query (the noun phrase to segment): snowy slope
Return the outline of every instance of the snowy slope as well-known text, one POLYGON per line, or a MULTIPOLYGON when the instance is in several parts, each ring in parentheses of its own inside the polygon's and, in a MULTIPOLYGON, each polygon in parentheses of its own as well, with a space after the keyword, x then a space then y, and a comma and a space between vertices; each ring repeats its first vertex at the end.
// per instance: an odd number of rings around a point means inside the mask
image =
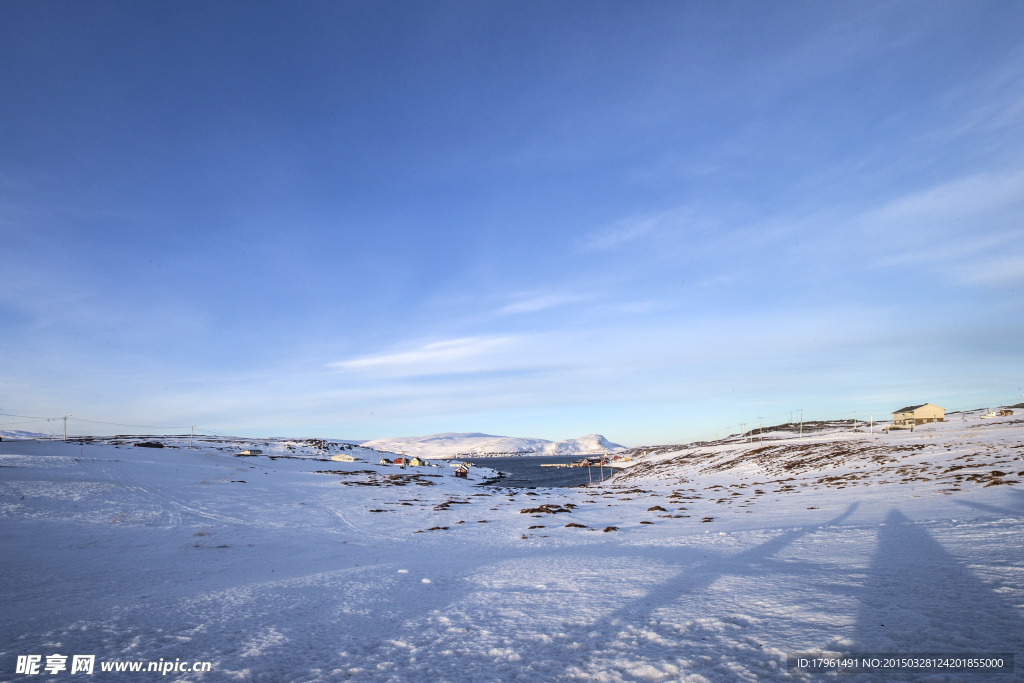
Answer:
POLYGON ((0 438, 4 439, 17 440, 47 438, 46 435, 39 433, 20 430, 0 430, 0 438))
POLYGON ((323 459, 339 453, 346 453, 362 460, 378 461, 379 455, 375 451, 361 447, 359 441, 344 441, 315 438, 293 438, 287 437, 255 438, 182 434, 184 435, 128 435, 106 436, 69 436, 67 442, 82 445, 108 445, 129 447, 138 443, 159 444, 161 448, 174 449, 189 449, 215 451, 228 454, 236 454, 244 450, 256 449, 273 458, 282 457, 294 457, 316 459, 323 459))
POLYGON ((730 504, 752 504, 763 494, 751 494, 749 488, 780 486, 785 493, 865 487, 898 483, 926 493, 954 494, 973 486, 1016 485, 1024 479, 1020 441, 1024 414, 985 420, 981 410, 948 415, 948 421, 917 426, 914 430, 887 430, 876 425, 830 424, 804 430, 803 436, 788 430, 767 430, 763 433, 723 439, 720 443, 648 447, 633 450, 641 455, 620 474, 616 481, 673 481, 680 484, 697 480, 729 487, 730 504))
MULTIPOLYGON (((0 680, 42 680, 14 673, 17 655, 95 654, 98 662, 210 661, 211 672, 162 675, 165 681, 435 682, 576 681, 809 681, 826 679, 785 670, 786 652, 1024 652, 1024 489, 1024 425, 1020 419, 970 419, 884 435, 835 431, 762 443, 685 447, 650 455, 604 484, 559 490, 515 490, 480 487, 481 473, 457 480, 448 468, 400 468, 318 460, 306 455, 238 457, 214 443, 199 450, 53 442, 0 442, 0 571, 5 585, 0 597, 0 680)), ((903 680, 966 681, 1021 680, 1018 674, 907 676, 903 680)), ((97 673, 96 680, 139 680, 139 674, 97 673)), ((851 681, 887 681, 893 677, 860 674, 851 681)))
POLYGON ((463 456, 552 455, 580 455, 618 452, 626 449, 622 446, 610 442, 602 436, 594 434, 578 438, 555 442, 533 438, 508 437, 474 433, 443 433, 425 436, 385 438, 364 442, 362 446, 385 452, 428 458, 451 458, 463 456))

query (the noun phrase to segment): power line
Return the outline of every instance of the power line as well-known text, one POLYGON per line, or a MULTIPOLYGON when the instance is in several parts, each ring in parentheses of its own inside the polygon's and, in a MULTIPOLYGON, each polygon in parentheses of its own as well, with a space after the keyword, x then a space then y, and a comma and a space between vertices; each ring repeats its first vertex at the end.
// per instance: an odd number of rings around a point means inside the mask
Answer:
MULTIPOLYGON (((166 431, 198 429, 197 436, 215 436, 223 438, 232 438, 240 435, 231 435, 221 434, 215 431, 197 427, 187 427, 144 425, 93 420, 82 418, 69 417, 66 419, 85 423, 109 426, 130 427, 166 431)), ((0 413, 0 416, 4 416, 30 419, 33 422, 46 422, 59 421, 65 419, 61 416, 57 417, 29 416, 5 413, 0 413)), ((31 422, 20 422, 16 423, 5 423, 9 425, 22 424, 28 424, 31 422)))
POLYGON ((62 418, 56 417, 30 416, 11 414, 4 413, 0 413, 0 415, 14 417, 30 419, 50 421, 58 419, 62 418))
POLYGON ((118 423, 99 421, 72 417, 71 420, 75 421, 112 426, 137 427, 151 429, 158 429, 166 431, 181 429, 187 429, 187 427, 169 427, 149 425, 142 425, 118 423))
MULTIPOLYGON (((156 429, 164 431, 181 430, 191 429, 191 427, 181 426, 168 426, 144 425, 93 420, 82 418, 70 417, 69 415, 68 419, 73 421, 110 426, 131 427, 150 429, 156 429)), ((52 421, 64 420, 63 416, 54 417, 34 416, 0 413, 0 416, 5 416, 30 419, 35 422, 52 421)), ((200 428, 200 431, 213 436, 235 436, 219 434, 212 430, 208 430, 200 428)), ((20 422, 18 423, 5 423, 8 424, 27 424, 30 422, 20 422)))

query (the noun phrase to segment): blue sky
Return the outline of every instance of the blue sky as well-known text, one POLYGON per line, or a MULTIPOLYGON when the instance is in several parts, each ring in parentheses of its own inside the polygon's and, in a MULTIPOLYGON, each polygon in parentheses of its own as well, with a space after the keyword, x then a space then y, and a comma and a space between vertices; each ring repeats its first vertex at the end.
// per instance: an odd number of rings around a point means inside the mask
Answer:
MULTIPOLYGON (((94 3, 14 1, 0 8, 0 413, 55 416, 255 435, 312 435, 359 439, 460 430, 559 439, 597 432, 628 446, 704 438, 804 409, 804 419, 883 412, 927 400, 952 409, 1010 402, 1024 392, 1024 5, 1014 2, 786 3, 568 2, 94 3)), ((58 425, 7 417, 9 428, 52 430, 58 425)), ((77 434, 141 430, 77 423, 77 434)))

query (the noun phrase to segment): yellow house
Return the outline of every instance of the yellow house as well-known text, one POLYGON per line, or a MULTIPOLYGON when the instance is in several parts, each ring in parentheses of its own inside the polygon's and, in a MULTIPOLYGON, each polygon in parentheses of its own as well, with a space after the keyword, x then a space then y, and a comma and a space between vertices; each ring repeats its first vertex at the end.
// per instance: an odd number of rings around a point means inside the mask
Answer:
POLYGON ((409 460, 408 464, 411 466, 425 466, 429 464, 426 460, 422 460, 415 456, 409 460))
POLYGON ((350 455, 341 453, 330 456, 332 461, 351 462, 355 462, 355 458, 350 455))
POLYGON ((894 426, 901 427, 906 427, 934 422, 944 422, 944 408, 939 407, 929 403, 917 405, 904 407, 892 413, 893 417, 894 426))

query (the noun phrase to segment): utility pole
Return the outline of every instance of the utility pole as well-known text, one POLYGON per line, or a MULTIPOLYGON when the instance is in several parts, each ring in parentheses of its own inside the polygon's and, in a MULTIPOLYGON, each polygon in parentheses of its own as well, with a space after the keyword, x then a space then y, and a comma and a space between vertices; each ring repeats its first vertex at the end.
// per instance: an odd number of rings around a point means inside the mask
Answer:
POLYGON ((762 418, 761 416, 758 417, 759 421, 759 444, 763 446, 763 441, 762 426, 761 422, 762 418))
POLYGON ((854 411, 854 422, 855 422, 854 427, 855 431, 857 428, 857 418, 856 411, 854 411))
POLYGON ((66 441, 67 439, 67 432, 66 428, 67 424, 67 418, 71 416, 71 414, 69 414, 63 418, 64 424, 64 435, 63 440, 66 441))
POLYGON ((870 434, 873 434, 873 412, 871 412, 870 414, 869 412, 870 422, 870 434))
POLYGON ((747 441, 749 444, 749 434, 745 434, 746 430, 745 431, 746 423, 741 423, 740 425, 743 432, 747 437, 747 441))
POLYGON ((799 416, 800 422, 800 438, 802 441, 802 424, 803 420, 802 417, 802 413, 803 409, 799 409, 798 408, 800 417, 799 416))
POLYGON ((194 426, 191 427, 190 435, 189 450, 192 450, 192 443, 194 432, 194 426))

